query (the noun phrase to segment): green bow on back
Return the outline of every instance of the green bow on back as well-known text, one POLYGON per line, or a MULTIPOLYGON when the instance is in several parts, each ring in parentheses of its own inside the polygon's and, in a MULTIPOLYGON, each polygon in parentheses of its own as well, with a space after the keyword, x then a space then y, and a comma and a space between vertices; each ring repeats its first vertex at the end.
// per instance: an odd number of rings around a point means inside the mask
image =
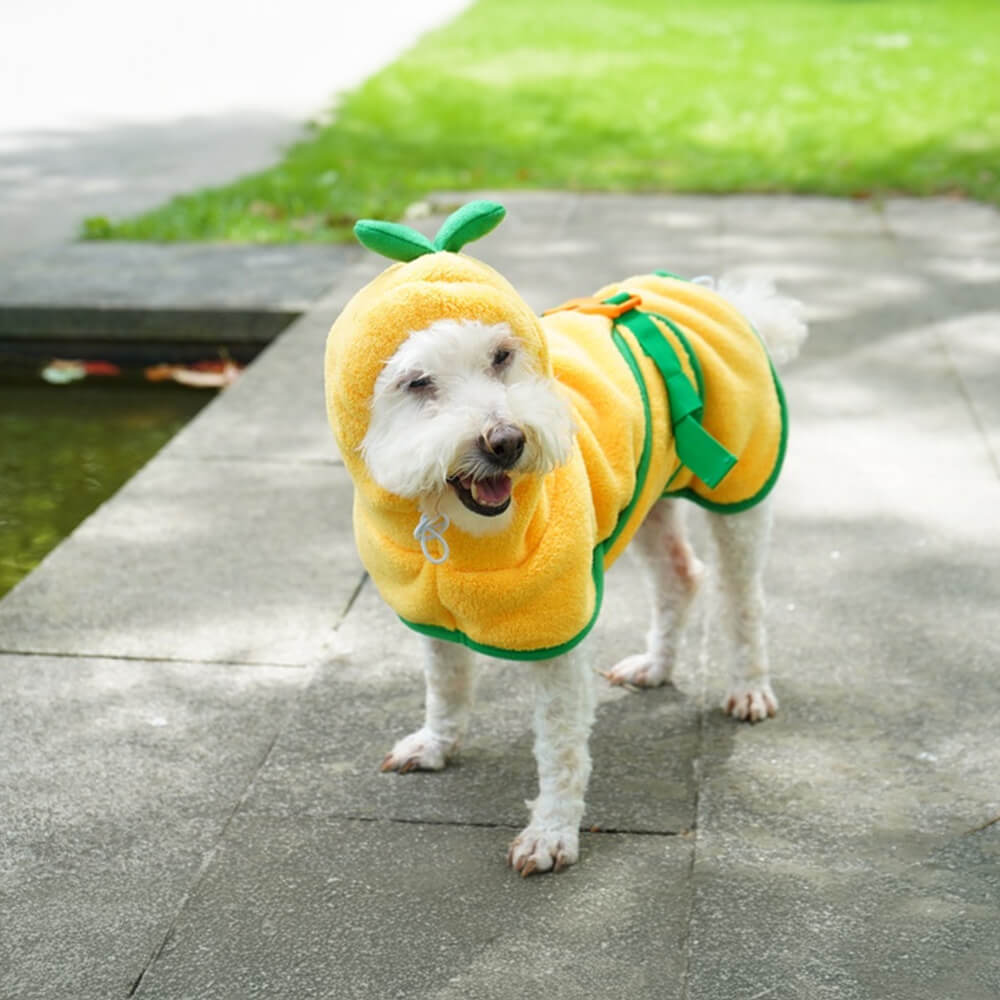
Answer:
POLYGON ((396 223, 364 219, 355 223, 354 232, 360 243, 370 250, 395 260, 407 262, 425 254, 443 251, 457 252, 467 243, 486 235, 502 221, 506 213, 504 207, 491 201, 481 200, 468 203, 450 215, 441 226, 433 241, 408 226, 396 223))

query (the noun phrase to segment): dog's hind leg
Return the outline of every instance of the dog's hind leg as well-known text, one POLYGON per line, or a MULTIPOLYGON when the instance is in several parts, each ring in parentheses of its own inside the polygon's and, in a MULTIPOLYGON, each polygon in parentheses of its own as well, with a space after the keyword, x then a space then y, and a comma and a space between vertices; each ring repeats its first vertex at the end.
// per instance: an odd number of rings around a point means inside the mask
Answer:
POLYGON ((523 875, 560 870, 576 861, 578 856, 579 827, 584 811, 584 797, 591 770, 588 740, 594 716, 595 693, 587 658, 578 649, 567 654, 533 664, 535 695, 535 749, 539 779, 539 795, 531 804, 531 822, 510 845, 508 863, 523 875))
POLYGON ((424 668, 426 685, 425 722, 422 728, 399 741, 385 758, 380 768, 384 771, 440 770, 445 767, 466 731, 473 698, 475 677, 473 657, 468 649, 458 644, 432 639, 424 639, 424 668))
POLYGON ((762 579, 770 532, 771 518, 770 504, 766 501, 745 511, 734 514, 711 514, 709 522, 718 552, 718 576, 723 605, 719 616, 725 624, 733 641, 730 685, 722 706, 727 714, 742 720, 759 721, 776 714, 778 703, 770 684, 764 615, 765 600, 762 579))
POLYGON ((626 657, 603 675, 614 685, 628 684, 643 687, 653 687, 670 682, 688 612, 705 569, 695 555, 685 536, 683 509, 678 501, 664 498, 655 505, 639 529, 632 544, 641 562, 649 584, 653 606, 651 623, 647 636, 647 647, 644 652, 626 657))

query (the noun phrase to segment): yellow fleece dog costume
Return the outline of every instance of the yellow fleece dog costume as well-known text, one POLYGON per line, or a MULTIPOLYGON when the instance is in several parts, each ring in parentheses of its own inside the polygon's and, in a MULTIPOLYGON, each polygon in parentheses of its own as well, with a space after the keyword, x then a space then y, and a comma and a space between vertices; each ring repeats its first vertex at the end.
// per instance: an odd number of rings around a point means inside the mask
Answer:
POLYGON ((456 252, 465 242, 488 231, 503 218, 503 208, 490 202, 467 204, 446 222, 434 243, 404 226, 362 221, 355 230, 365 245, 400 260, 355 295, 335 322, 328 337, 325 369, 328 414, 347 468, 355 484, 354 527, 360 557, 382 596, 407 625, 427 635, 463 643, 486 654, 513 659, 547 658, 571 649, 592 627, 600 610, 604 572, 623 550, 660 496, 683 496, 718 512, 740 511, 762 500, 779 474, 787 436, 783 391, 762 343, 746 319, 710 289, 659 271, 606 286, 591 299, 575 300, 539 319, 502 276, 476 259, 456 252), (515 480, 513 521, 503 534, 476 538, 456 530, 448 534, 449 557, 441 564, 429 561, 414 533, 421 516, 415 501, 388 493, 372 481, 358 451, 366 433, 375 381, 386 362, 411 333, 442 319, 475 319, 487 324, 507 323, 543 373, 557 379, 570 399, 576 430, 571 459, 548 475, 515 480))

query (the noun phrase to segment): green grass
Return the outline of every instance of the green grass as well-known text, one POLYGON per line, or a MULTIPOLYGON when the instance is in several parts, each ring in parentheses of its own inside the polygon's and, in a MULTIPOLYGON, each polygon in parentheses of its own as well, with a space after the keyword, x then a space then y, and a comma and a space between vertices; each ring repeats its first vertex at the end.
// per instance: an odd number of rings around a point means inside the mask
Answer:
POLYGON ((435 190, 532 187, 611 191, 802 192, 850 196, 952 193, 1000 204, 1000 4, 989 0, 589 0, 567 5, 539 0, 482 0, 449 26, 424 38, 413 50, 343 99, 331 124, 316 127, 273 168, 222 187, 179 197, 149 214, 127 221, 87 220, 87 236, 153 240, 316 241, 342 239, 357 217, 398 217, 408 205, 435 190))

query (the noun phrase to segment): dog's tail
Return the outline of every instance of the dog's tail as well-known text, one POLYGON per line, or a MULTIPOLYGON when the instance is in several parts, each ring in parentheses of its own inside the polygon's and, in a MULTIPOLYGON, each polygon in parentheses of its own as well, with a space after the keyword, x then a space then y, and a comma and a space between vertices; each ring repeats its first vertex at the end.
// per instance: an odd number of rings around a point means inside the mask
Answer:
POLYGON ((733 275, 723 275, 714 284, 716 291, 747 317, 764 341, 774 362, 781 366, 796 357, 808 334, 808 329, 804 317, 804 306, 799 300, 780 295, 771 280, 760 278, 744 278, 733 275))

